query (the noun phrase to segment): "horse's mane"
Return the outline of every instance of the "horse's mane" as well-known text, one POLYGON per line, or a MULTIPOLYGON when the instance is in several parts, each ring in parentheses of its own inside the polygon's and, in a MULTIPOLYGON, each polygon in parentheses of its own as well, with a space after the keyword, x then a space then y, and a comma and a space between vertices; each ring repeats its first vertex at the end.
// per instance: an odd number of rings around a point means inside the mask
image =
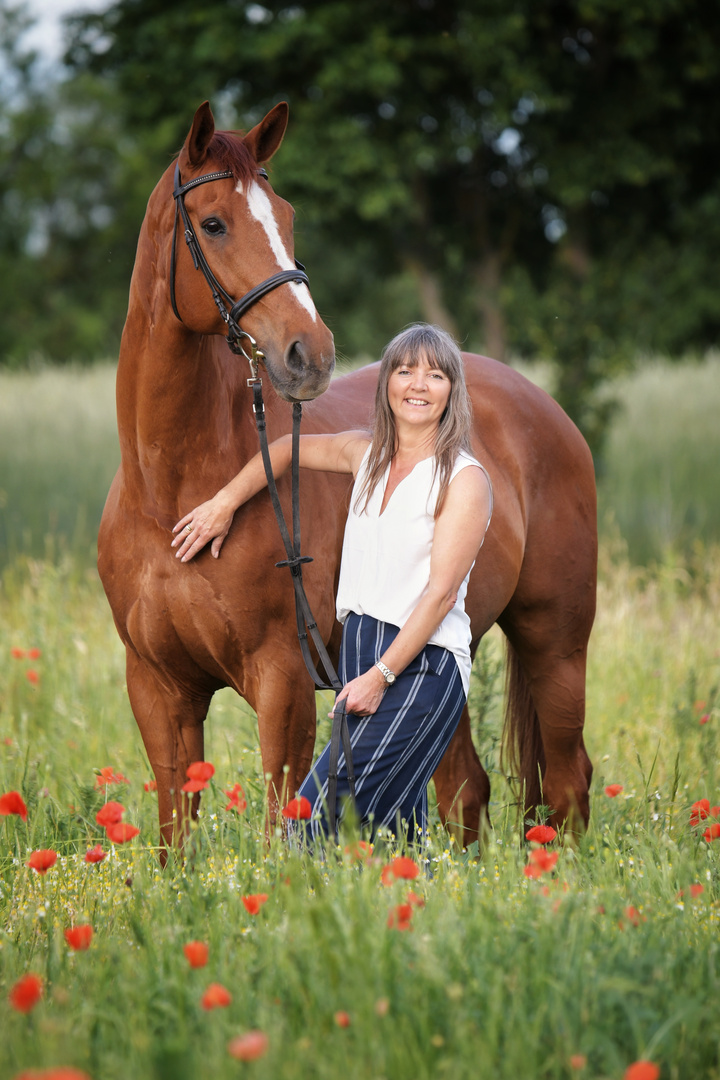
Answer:
POLYGON ((258 165, 250 153, 242 140, 242 133, 230 131, 216 131, 208 148, 209 154, 218 159, 221 167, 232 172, 235 179, 244 182, 248 182, 255 178, 258 171, 258 165))

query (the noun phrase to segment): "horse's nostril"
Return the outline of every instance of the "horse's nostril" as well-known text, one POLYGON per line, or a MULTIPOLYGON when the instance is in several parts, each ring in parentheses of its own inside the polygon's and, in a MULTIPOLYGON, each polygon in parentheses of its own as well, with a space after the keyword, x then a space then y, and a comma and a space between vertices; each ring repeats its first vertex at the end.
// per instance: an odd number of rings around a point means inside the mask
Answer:
POLYGON ((292 342, 285 352, 285 362, 288 369, 297 373, 302 373, 307 369, 308 363, 308 355, 307 348, 300 339, 292 342))

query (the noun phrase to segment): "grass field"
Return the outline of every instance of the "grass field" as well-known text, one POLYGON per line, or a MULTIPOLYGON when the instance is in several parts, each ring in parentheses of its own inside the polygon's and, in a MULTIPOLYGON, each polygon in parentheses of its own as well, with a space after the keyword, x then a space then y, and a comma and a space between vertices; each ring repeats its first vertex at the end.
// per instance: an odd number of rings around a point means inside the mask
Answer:
POLYGON ((720 987, 720 843, 703 839, 709 818, 691 826, 691 805, 702 798, 720 804, 718 776, 720 652, 716 632, 720 587, 718 551, 688 566, 669 562, 654 572, 638 571, 606 549, 589 677, 588 748, 596 767, 591 827, 577 847, 553 845, 558 864, 536 880, 523 874, 533 845, 522 845, 511 791, 498 768, 499 703, 498 640, 492 635, 478 664, 487 677, 473 686, 474 720, 493 780, 492 833, 478 859, 458 850, 438 828, 420 857, 421 876, 382 885, 381 870, 396 853, 391 842, 366 866, 333 851, 324 862, 294 853, 278 838, 267 848, 263 838, 263 785, 252 715, 229 691, 217 695, 208 721, 206 758, 216 766, 186 863, 160 872, 154 847, 157 837, 155 796, 143 788, 151 777, 124 691, 122 654, 97 579, 72 563, 17 562, 4 573, 0 616, 0 792, 21 791, 29 814, 0 817, 0 989, 0 1077, 14 1077, 23 1069, 73 1064, 95 1080, 190 1076, 351 1077, 620 1078, 637 1059, 657 1062, 663 1078, 718 1077, 717 994, 720 987), (126 845, 112 845, 94 817, 106 798, 121 801, 140 834, 126 845), (28 1015, 12 1009, 7 993, 28 972, 41 976, 45 996, 28 1015), (268 1034, 268 1052, 253 1063, 238 1063, 226 1050, 231 1039, 253 1029, 268 1034), (425 903, 412 907, 409 933, 387 925, 391 914, 411 890, 425 903), (66 928, 88 924, 95 932, 88 951, 74 952, 63 938, 66 928), (227 1007, 206 1010, 200 1000, 211 983, 221 983, 233 998, 227 1007), (191 969, 182 946, 196 939, 210 946, 207 967, 191 969), (59 861, 43 876, 26 865, 32 851, 55 849, 59 861), (225 792, 240 782, 249 805, 242 813, 230 808, 225 792), (110 766, 129 781, 98 787, 99 770, 110 766), (84 862, 85 852, 99 843, 108 856, 96 866, 84 862), (257 915, 247 913, 242 897, 268 895, 257 915), (623 785, 617 796, 603 794, 609 784, 623 785))
MULTIPOLYGON (((436 825, 424 849, 411 852, 420 874, 409 879, 382 872, 400 852, 389 838, 366 860, 333 850, 324 861, 293 851, 279 836, 265 844, 262 774, 253 714, 228 690, 216 695, 207 724, 206 758, 215 768, 184 863, 159 870, 155 795, 144 786, 152 779, 125 693, 123 653, 90 558, 91 528, 44 516, 53 493, 71 503, 112 460, 112 437, 98 410, 87 421, 88 473, 69 479, 66 473, 80 425, 67 421, 62 438, 53 436, 50 406, 65 393, 16 376, 17 397, 0 427, 0 460, 22 461, 23 423, 43 427, 27 440, 46 444, 22 478, 0 482, 21 521, 36 511, 48 538, 39 554, 6 554, 0 589, 0 795, 19 792, 28 813, 0 815, 0 1080, 26 1075, 79 1080, 56 1069, 70 1065, 92 1080, 176 1080, 232 1077, 400 1080, 442 1076, 480 1080, 720 1080, 717 1004, 720 987, 720 839, 712 840, 712 809, 720 805, 720 549, 709 542, 686 543, 684 555, 666 550, 646 568, 634 565, 616 525, 608 526, 602 549, 598 614, 589 664, 587 746, 595 766, 590 829, 576 845, 550 842, 550 857, 535 867, 537 844, 524 842, 512 791, 498 764, 503 658, 499 634, 489 634, 474 669, 471 702, 477 746, 492 775, 492 831, 480 853, 460 851, 436 825), (95 816, 107 799, 121 802, 139 835, 114 844, 95 816), (182 948, 193 940, 209 946, 207 964, 192 968, 182 948), (51 849, 59 858, 43 875, 27 864, 33 852, 51 849), (74 950, 64 931, 91 925, 89 949, 74 950), (248 807, 239 811, 225 793, 241 783, 248 807), (106 856, 96 864, 84 859, 98 844, 106 856), (255 1042, 233 1040, 255 1030, 255 1042)), ((80 396, 106 393, 100 371, 67 377, 66 409, 80 396)))

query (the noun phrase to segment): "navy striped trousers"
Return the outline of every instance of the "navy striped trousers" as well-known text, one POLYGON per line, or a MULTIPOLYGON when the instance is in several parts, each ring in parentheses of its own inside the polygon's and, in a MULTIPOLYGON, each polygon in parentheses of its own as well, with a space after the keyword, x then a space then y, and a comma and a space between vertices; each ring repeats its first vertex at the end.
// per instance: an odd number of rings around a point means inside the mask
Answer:
MULTIPOLYGON (((356 812, 361 826, 370 826, 373 833, 383 825, 396 833, 400 822, 425 828, 427 820, 427 785, 444 754, 456 729, 466 698, 456 661, 452 653, 438 646, 427 645, 386 691, 377 712, 370 716, 348 716, 356 785, 356 812)), ((350 613, 343 627, 339 674, 343 685, 371 668, 389 646, 399 631, 397 627, 365 615, 350 613)), ((328 784, 329 742, 302 784, 299 794, 307 797, 314 809, 308 831, 314 839, 327 834, 325 811, 328 784)), ((342 815, 343 803, 349 795, 345 758, 341 751, 338 770, 338 820, 342 815)))

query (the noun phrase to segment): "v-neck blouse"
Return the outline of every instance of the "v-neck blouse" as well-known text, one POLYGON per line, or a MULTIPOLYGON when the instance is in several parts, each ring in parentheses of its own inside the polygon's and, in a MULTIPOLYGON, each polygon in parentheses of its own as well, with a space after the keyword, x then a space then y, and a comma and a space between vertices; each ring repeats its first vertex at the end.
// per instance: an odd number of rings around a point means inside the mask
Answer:
MULTIPOLYGON (((402 628, 427 589, 430 575, 430 560, 434 531, 434 514, 440 480, 434 475, 434 457, 421 460, 393 491, 382 514, 381 509, 390 467, 373 491, 366 508, 358 511, 355 504, 363 483, 369 455, 368 447, 354 483, 344 538, 336 607, 338 620, 342 623, 350 612, 369 615, 379 620, 402 628)), ((469 572, 459 589, 455 605, 428 641, 447 649, 455 655, 466 694, 468 690, 471 663, 470 652, 470 622, 464 608, 469 572)), ((451 473, 451 482, 460 471, 470 465, 484 467, 471 455, 461 451, 451 473)))

